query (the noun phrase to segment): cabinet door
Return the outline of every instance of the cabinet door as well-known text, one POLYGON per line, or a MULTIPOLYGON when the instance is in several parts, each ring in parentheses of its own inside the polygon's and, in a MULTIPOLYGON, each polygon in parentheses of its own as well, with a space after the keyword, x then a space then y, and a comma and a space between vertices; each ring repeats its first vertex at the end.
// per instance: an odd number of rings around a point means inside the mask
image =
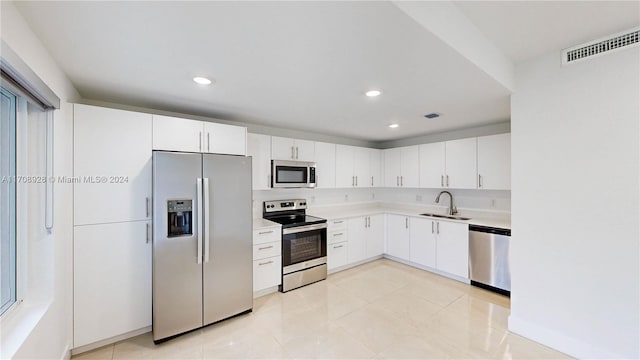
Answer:
POLYGON ((315 161, 315 142, 307 140, 296 139, 294 142, 295 152, 295 160, 300 161, 304 161, 311 162, 315 161))
POLYGON ((193 152, 201 152, 203 149, 204 133, 204 127, 203 122, 199 121, 158 115, 153 115, 153 150, 159 150, 193 152))
POLYGON ((411 260, 413 262, 425 266, 436 268, 436 242, 435 225, 436 221, 425 218, 410 218, 410 238, 411 260))
POLYGON ((316 156, 316 166, 317 188, 336 188, 336 145, 331 143, 315 142, 316 156))
POLYGON ((263 259, 253 261, 253 292, 280 285, 281 281, 281 273, 282 269, 281 260, 281 256, 274 257, 263 259))
POLYGON ((436 226, 436 230, 438 234, 437 243, 437 250, 436 267, 439 270, 465 278, 469 278, 468 269, 468 225, 465 224, 441 221, 437 221, 436 226))
POLYGON ((78 225, 150 219, 150 206, 152 179, 152 146, 152 116, 147 114, 75 104, 74 109, 74 176, 84 180, 74 184, 74 224, 78 225), (92 177, 92 182, 85 180, 92 177))
POLYGON ((400 148, 384 149, 383 151, 384 161, 384 185, 387 187, 400 187, 401 162, 401 152, 400 148))
POLYGON ((468 189, 476 189, 477 166, 476 159, 476 138, 468 138, 446 142, 446 174, 448 178, 444 181, 448 188, 468 189))
POLYGON ((271 148, 271 137, 267 135, 255 134, 249 133, 247 136, 247 148, 248 156, 252 156, 252 188, 255 190, 265 190, 270 189, 271 175, 271 164, 270 160, 271 148))
POLYGON ((369 148, 355 147, 354 156, 354 165, 355 187, 371 187, 371 180, 370 159, 369 148))
POLYGON ((204 122, 204 131, 205 135, 203 152, 211 153, 237 155, 245 156, 247 153, 247 128, 245 127, 216 123, 204 122))
POLYGON ((348 222, 349 243, 348 260, 349 263, 353 263, 364 260, 367 256, 366 249, 366 233, 367 217, 358 217, 360 218, 349 219, 348 222))
POLYGON ((445 171, 445 142, 438 142, 436 143, 424 144, 419 146, 419 159, 420 163, 419 170, 420 171, 419 178, 420 188, 441 188, 445 187, 444 179, 445 171))
POLYGON ((366 257, 369 258, 382 255, 384 253, 385 233, 385 216, 381 214, 379 215, 368 216, 368 222, 369 226, 367 230, 366 239, 366 249, 367 253, 366 257))
POLYGON ((74 227, 74 255, 73 276, 74 287, 73 296, 74 346, 78 347, 140 329, 151 325, 152 291, 152 246, 149 233, 150 225, 149 221, 139 221, 107 224, 79 226, 74 227))
POLYGON ((294 139, 281 137, 271 136, 271 156, 273 160, 295 160, 295 154, 294 139))
POLYGON ((348 263, 348 242, 343 242, 341 243, 335 243, 327 246, 327 263, 328 271, 345 265, 348 263))
POLYGON ((511 154, 511 137, 509 133, 496 135, 480 137, 477 138, 478 184, 478 188, 484 189, 510 190, 511 154))
POLYGON ((392 256, 409 261, 410 259, 410 247, 409 228, 408 217, 396 215, 387 215, 387 230, 386 249, 386 253, 392 256))
POLYGON ((369 149, 370 162, 371 178, 370 187, 382 187, 384 184, 382 176, 382 151, 377 149, 369 149))
POLYGON ((336 188, 349 188, 355 186, 354 169, 354 163, 355 149, 353 146, 341 145, 336 145, 336 188))
POLYGON ((417 188, 419 185, 419 146, 401 147, 401 187, 417 188))

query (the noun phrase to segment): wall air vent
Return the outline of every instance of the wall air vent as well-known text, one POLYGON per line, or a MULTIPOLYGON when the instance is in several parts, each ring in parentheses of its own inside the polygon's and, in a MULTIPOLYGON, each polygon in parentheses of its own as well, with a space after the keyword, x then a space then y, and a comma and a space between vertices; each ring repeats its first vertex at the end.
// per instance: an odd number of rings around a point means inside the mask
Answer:
POLYGON ((623 32, 604 38, 596 40, 567 49, 562 52, 562 61, 563 65, 570 64, 577 61, 582 60, 614 51, 626 48, 640 43, 640 29, 631 30, 623 32))

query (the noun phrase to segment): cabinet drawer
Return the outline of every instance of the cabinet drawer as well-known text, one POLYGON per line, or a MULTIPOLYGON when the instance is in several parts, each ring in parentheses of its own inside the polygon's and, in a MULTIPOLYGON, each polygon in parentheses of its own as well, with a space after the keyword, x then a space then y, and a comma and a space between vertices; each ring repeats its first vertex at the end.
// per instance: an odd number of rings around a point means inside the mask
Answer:
POLYGON ((253 248, 253 259, 256 260, 263 259, 267 258, 281 255, 281 241, 276 241, 278 242, 274 242, 254 245, 253 248))
POLYGON ((333 220, 329 220, 328 223, 328 232, 332 232, 336 231, 345 230, 347 229, 347 220, 345 219, 337 219, 333 220))
POLYGON ((279 241, 281 240, 281 232, 279 227, 274 227, 272 228, 267 228, 255 230, 253 232, 253 243, 254 245, 272 242, 279 241))
POLYGON ((255 260, 253 263, 253 291, 258 291, 279 285, 281 282, 281 256, 278 256, 260 260, 255 260))
POLYGON ((347 264, 348 258, 348 242, 344 242, 332 244, 327 246, 327 265, 329 270, 343 266, 347 264))
POLYGON ((327 235, 327 242, 328 244, 332 244, 342 242, 344 242, 348 240, 347 231, 345 228, 344 230, 338 231, 329 232, 327 235))

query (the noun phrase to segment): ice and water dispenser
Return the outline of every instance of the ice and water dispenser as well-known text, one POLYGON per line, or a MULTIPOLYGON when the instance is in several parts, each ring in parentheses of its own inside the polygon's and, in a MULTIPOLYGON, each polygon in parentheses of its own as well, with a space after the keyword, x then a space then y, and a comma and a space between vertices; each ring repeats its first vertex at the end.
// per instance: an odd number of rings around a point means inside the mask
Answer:
POLYGON ((193 234, 192 200, 168 200, 167 203, 168 229, 168 237, 184 236, 193 234))

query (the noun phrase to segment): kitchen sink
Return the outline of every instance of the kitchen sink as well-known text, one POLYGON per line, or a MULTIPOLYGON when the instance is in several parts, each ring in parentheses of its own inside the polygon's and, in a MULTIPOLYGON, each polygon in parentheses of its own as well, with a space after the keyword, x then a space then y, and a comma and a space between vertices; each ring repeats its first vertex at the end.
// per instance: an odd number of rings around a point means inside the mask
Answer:
POLYGON ((469 220, 472 218, 459 216, 451 215, 437 214, 431 213, 424 213, 419 215, 433 217, 450 219, 457 220, 469 220))

